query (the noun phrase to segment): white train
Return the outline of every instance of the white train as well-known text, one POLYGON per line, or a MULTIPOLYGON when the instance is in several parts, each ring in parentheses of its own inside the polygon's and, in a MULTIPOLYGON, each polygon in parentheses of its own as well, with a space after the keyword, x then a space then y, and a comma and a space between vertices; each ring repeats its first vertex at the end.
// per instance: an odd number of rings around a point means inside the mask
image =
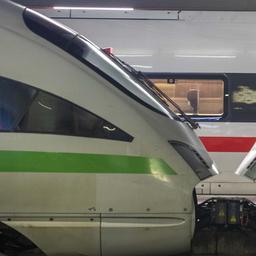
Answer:
POLYGON ((0 252, 9 255, 37 247, 48 255, 99 255, 103 256, 126 255, 167 255, 189 250, 195 223, 195 212, 192 192, 197 182, 217 173, 217 169, 191 127, 196 125, 183 114, 181 119, 166 105, 167 99, 134 73, 82 36, 71 30, 31 10, 7 1, 0 1, 0 8, 0 139, 0 236, 1 240, 0 252))
POLYGON ((200 194, 211 195, 234 195, 255 196, 256 187, 254 183, 245 178, 234 175, 237 169, 256 141, 256 131, 255 127, 256 115, 256 68, 256 34, 254 33, 256 22, 255 12, 227 12, 187 11, 175 12, 163 12, 137 11, 115 14, 118 12, 92 13, 73 10, 70 18, 63 12, 44 10, 47 15, 56 16, 61 16, 61 21, 87 35, 103 47, 113 47, 113 51, 125 61, 145 72, 175 101, 189 114, 200 123, 201 128, 196 131, 201 138, 210 155, 215 162, 222 174, 209 179, 198 186, 196 191, 200 194), (189 102, 188 97, 194 102, 189 102))

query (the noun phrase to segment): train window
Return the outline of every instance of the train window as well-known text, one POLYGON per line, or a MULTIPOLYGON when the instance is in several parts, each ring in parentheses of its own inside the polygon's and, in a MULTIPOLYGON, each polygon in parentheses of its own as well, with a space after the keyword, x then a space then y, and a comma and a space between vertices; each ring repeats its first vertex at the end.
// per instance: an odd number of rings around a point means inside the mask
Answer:
POLYGON ((0 80, 0 91, 1 89, 0 98, 0 131, 14 131, 17 124, 21 119, 27 110, 27 108, 32 101, 36 93, 35 89, 26 86, 21 83, 8 79, 1 77, 0 80))
MULTIPOLYGON (((200 116, 222 116, 224 113, 224 81, 220 79, 157 79, 151 79, 151 81, 155 83, 155 85, 179 105, 184 112, 189 115, 200 116)), ((175 111, 175 109, 172 110, 175 111)))
POLYGON ((24 20, 26 24, 33 32, 51 42, 61 48, 65 50, 67 47, 70 41, 71 40, 75 37, 77 33, 76 33, 70 29, 65 26, 58 23, 32 10, 28 9, 26 9, 26 10, 23 15, 24 15, 24 20))
POLYGON ((47 133, 97 138, 125 141, 132 141, 133 137, 105 120, 84 109, 75 105, 70 102, 49 93, 44 92, 33 87, 14 80, 0 77, 0 131, 11 132, 47 133))
POLYGON ((232 121, 243 122, 255 122, 256 120, 256 115, 255 117, 256 109, 256 78, 255 74, 230 74, 229 76, 232 86, 231 109, 231 117, 232 121))
POLYGON ((77 136, 97 138, 126 141, 132 141, 133 137, 129 135, 120 129, 101 118, 63 99, 42 91, 39 91, 28 111, 18 126, 18 131, 27 132, 44 133, 48 133, 77 136))

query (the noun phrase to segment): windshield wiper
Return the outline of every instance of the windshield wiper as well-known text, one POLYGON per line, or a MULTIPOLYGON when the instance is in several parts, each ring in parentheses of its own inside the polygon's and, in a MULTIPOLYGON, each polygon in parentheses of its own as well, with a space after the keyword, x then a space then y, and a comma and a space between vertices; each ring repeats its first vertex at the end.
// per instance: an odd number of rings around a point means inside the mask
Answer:
POLYGON ((162 100, 165 105, 169 106, 168 102, 176 108, 180 114, 183 119, 190 124, 191 128, 196 129, 199 127, 199 124, 193 120, 188 116, 185 113, 175 101, 174 101, 167 95, 162 91, 151 81, 140 71, 138 71, 125 62, 120 59, 111 53, 108 53, 109 56, 120 65, 130 72, 131 73, 141 82, 155 94, 162 100))
POLYGON ((152 88, 158 92, 156 93, 160 93, 159 94, 176 108, 184 119, 184 120, 188 122, 193 129, 195 129, 199 128, 199 124, 192 119, 187 115, 185 113, 176 102, 171 99, 168 95, 161 90, 151 81, 140 71, 137 71, 138 75, 139 76, 152 88))

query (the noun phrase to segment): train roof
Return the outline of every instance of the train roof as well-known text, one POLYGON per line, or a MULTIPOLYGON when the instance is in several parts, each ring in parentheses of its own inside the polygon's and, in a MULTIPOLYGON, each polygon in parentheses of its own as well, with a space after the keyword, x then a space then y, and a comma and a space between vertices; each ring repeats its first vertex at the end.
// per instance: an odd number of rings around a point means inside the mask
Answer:
POLYGON ((25 7, 7 0, 1 0, 0 3, 0 27, 4 27, 12 30, 16 30, 20 28, 22 23, 21 24, 22 18, 22 14, 25 8, 25 7))

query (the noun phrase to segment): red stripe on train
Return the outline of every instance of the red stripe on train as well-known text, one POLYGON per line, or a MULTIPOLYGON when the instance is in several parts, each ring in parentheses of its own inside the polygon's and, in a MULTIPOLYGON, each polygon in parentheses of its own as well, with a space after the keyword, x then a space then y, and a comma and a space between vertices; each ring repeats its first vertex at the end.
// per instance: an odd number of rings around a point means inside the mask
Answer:
POLYGON ((249 152, 256 141, 256 137, 206 137, 202 136, 204 137, 200 137, 200 139, 204 145, 208 152, 249 152))

